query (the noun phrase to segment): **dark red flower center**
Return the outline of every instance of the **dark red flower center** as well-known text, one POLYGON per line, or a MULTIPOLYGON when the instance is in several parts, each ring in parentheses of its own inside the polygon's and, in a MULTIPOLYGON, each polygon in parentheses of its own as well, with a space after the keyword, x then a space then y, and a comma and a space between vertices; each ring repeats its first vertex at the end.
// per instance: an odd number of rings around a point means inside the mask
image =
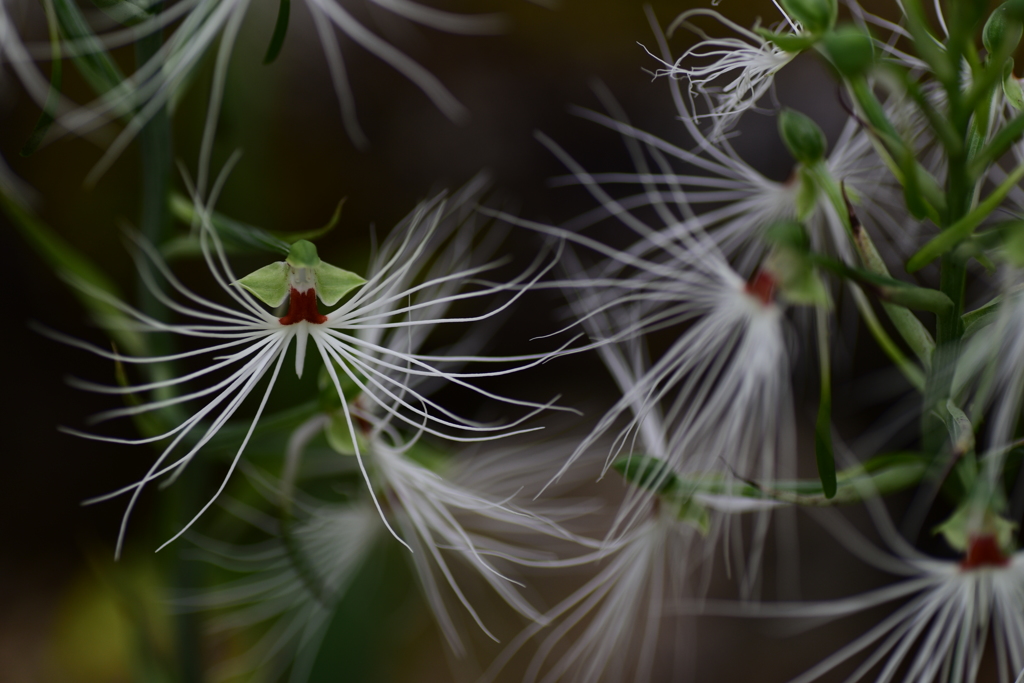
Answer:
POLYGON ((748 281, 745 288, 747 293, 760 299, 766 306, 772 303, 774 298, 774 293, 777 283, 774 277, 764 270, 759 270, 750 281, 748 281))
POLYGON ((1004 555, 994 535, 981 535, 970 537, 967 552, 960 564, 961 569, 968 570, 986 567, 1002 567, 1009 564, 1010 559, 1004 555))
POLYGON ((278 321, 283 325, 289 325, 304 321, 316 324, 322 324, 327 321, 327 317, 319 313, 317 306, 315 289, 311 288, 301 293, 293 287, 290 291, 289 308, 287 314, 278 321))

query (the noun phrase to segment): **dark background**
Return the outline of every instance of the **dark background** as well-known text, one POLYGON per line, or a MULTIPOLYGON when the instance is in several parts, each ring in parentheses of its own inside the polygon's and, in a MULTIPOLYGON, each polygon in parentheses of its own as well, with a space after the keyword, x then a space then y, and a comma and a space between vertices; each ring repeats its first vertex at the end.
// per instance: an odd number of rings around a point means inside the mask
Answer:
MULTIPOLYGON (((467 1, 444 3, 452 10, 504 12, 511 20, 507 34, 487 37, 451 36, 373 15, 394 33, 396 44, 438 76, 473 115, 464 126, 447 121, 419 90, 360 48, 341 38, 361 123, 372 144, 357 151, 345 135, 324 60, 303 3, 293 4, 291 26, 280 59, 270 67, 258 64, 273 26, 276 3, 253 4, 233 59, 216 146, 214 169, 236 148, 245 152, 217 207, 229 216, 274 230, 308 230, 326 223, 339 199, 347 198, 339 227, 319 244, 324 259, 358 271, 366 253, 370 225, 384 232, 423 199, 442 188, 459 186, 483 168, 494 174, 494 200, 529 219, 559 223, 593 207, 593 200, 578 190, 548 188, 547 181, 565 170, 533 136, 543 130, 591 171, 629 170, 630 162, 616 134, 571 115, 570 105, 600 108, 591 88, 596 78, 610 89, 636 125, 681 145, 686 143, 665 83, 649 75, 659 65, 640 47, 656 45, 641 3, 609 0, 566 0, 553 10, 517 0, 467 1)), ((151 552, 162 542, 160 504, 171 493, 150 489, 130 522, 125 560, 114 566, 111 552, 123 509, 120 501, 81 508, 80 501, 138 479, 150 464, 150 451, 88 442, 56 431, 57 424, 82 428, 88 415, 110 403, 65 385, 67 374, 103 382, 112 379, 109 362, 44 338, 27 327, 32 320, 101 345, 107 343, 63 284, 0 216, 5 241, 2 289, 11 299, 3 336, 7 362, 0 498, 0 680, 80 683, 137 680, 132 651, 138 644, 137 624, 126 617, 125 601, 137 600, 160 616, 168 589, 180 589, 151 552)), ((39 112, 9 72, 0 71, 0 150, 16 172, 38 191, 34 207, 46 222, 130 292, 135 278, 120 227, 137 223, 139 184, 137 145, 132 146, 94 188, 83 187, 83 178, 102 153, 93 143, 70 138, 59 139, 25 160, 17 155, 39 112)), ((698 681, 783 680, 797 674, 834 647, 843 634, 778 640, 771 624, 706 619, 685 634, 688 652, 702 655, 682 666, 698 681)), ((388 643, 367 651, 382 661, 383 680, 451 680, 440 639, 421 607, 412 609, 388 643)), ((779 78, 778 98, 816 118, 831 136, 838 132, 836 88, 814 58, 801 59, 779 78)), ((529 379, 536 400, 561 392, 565 403, 612 396, 595 359, 574 358, 529 379)), ((835 556, 812 524, 805 531, 806 576, 828 575, 824 588, 807 585, 810 594, 846 595, 876 581, 851 559, 835 556)), ((752 113, 736 143, 755 167, 776 180, 787 177, 792 164, 769 117, 752 113)), ((193 172, 211 75, 209 59, 174 117, 175 154, 193 172)), ((523 307, 508 328, 528 337, 554 325, 553 301, 538 296, 523 307)), ((726 2, 719 9, 744 26, 761 14, 769 24, 778 17, 770 2, 726 2)), ((523 256, 540 247, 534 234, 514 231, 508 249, 523 256)), ((651 7, 663 27, 688 5, 660 0, 651 7)), ((154 617, 155 642, 172 642, 167 615, 154 617)), ((202 264, 183 262, 183 279, 202 288, 202 264)), ((39 6, 25 3, 25 30, 39 29, 39 6)), ((65 68, 66 93, 84 98, 84 86, 65 68)), ((852 433, 867 419, 851 406, 846 421, 852 433)), ((131 435, 130 424, 112 425, 104 433, 131 435)), ((671 41, 677 55, 692 38, 681 34, 671 41)), ((214 662, 226 654, 212 647, 201 656, 214 662)), ((131 51, 120 51, 117 59, 130 65, 131 51)), ((352 670, 336 680, 362 680, 352 670)), ((384 612, 381 623, 400 618, 384 612)), ((879 364, 869 352, 864 362, 879 364)))

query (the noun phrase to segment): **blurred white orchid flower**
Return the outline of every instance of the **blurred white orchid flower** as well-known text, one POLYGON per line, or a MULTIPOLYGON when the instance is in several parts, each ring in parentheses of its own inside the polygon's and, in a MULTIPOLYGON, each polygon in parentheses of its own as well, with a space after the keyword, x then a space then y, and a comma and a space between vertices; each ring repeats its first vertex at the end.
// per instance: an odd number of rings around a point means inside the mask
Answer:
MULTIPOLYGON (((208 366, 174 378, 137 385, 112 387, 76 380, 78 387, 100 393, 129 396, 181 386, 221 371, 230 372, 228 377, 196 391, 105 411, 94 420, 145 414, 200 399, 203 406, 166 432, 140 439, 111 438, 69 430, 84 437, 116 443, 145 444, 171 439, 141 481, 90 501, 95 502, 130 494, 117 546, 120 553, 128 517, 145 485, 161 477, 175 480, 203 447, 224 427, 266 374, 271 374, 256 412, 218 490, 188 524, 163 545, 171 542, 187 530, 222 492, 252 436, 293 342, 295 373, 301 376, 310 339, 324 364, 329 383, 341 401, 340 415, 348 434, 356 434, 357 417, 347 404, 346 391, 355 393, 373 410, 414 430, 456 441, 488 440, 535 429, 518 427, 533 414, 551 406, 503 397, 469 384, 472 379, 506 374, 543 361, 548 356, 488 357, 462 354, 432 355, 417 351, 422 340, 436 325, 482 321, 501 313, 552 266, 542 266, 543 252, 528 270, 507 284, 484 283, 468 291, 464 286, 496 264, 468 265, 472 242, 472 210, 486 182, 479 178, 450 199, 442 194, 424 202, 397 227, 381 247, 366 280, 320 261, 311 242, 296 242, 286 261, 271 264, 239 280, 233 273, 207 207, 198 207, 201 220, 199 239, 209 272, 237 308, 227 307, 191 292, 171 273, 151 244, 139 244, 144 254, 188 305, 164 295, 143 266, 152 290, 172 311, 196 321, 180 325, 156 320, 98 290, 90 293, 125 313, 142 331, 169 333, 206 341, 209 346, 161 357, 126 357, 53 332, 54 338, 119 362, 144 365, 214 355, 208 366), (507 424, 480 424, 457 415, 427 397, 424 382, 450 383, 504 403, 529 408, 529 414, 507 424), (511 292, 507 301, 481 315, 446 318, 449 303, 511 292), (475 362, 514 363, 513 367, 478 373, 459 372, 459 366, 475 362), (269 312, 263 304, 278 305, 286 299, 290 302, 284 316, 269 312), (316 300, 328 305, 342 302, 335 310, 321 314, 316 300)), ((358 438, 351 445, 365 477, 358 438)))

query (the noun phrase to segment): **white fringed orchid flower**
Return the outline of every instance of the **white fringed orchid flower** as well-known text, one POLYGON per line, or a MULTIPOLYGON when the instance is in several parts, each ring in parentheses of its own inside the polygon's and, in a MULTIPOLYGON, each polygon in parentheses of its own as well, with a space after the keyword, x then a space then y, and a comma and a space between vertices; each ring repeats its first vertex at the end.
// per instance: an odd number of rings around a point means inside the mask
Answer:
MULTIPOLYGON (((530 639, 545 634, 525 674, 525 681, 549 683, 558 680, 643 682, 666 673, 658 663, 660 644, 665 644, 668 632, 681 627, 678 617, 665 609, 683 599, 698 563, 703 541, 714 547, 717 533, 708 538, 709 516, 704 504, 691 496, 675 498, 658 494, 673 471, 664 465, 668 459, 667 442, 670 438, 658 406, 646 406, 641 395, 630 391, 644 365, 643 345, 634 340, 620 344, 604 344, 597 349, 623 394, 631 396, 633 410, 644 416, 636 428, 635 459, 616 463, 632 484, 612 525, 613 538, 607 539, 602 553, 565 562, 561 566, 594 566, 595 574, 512 641, 488 672, 493 675, 530 639), (663 465, 638 473, 636 465, 653 460, 663 465)), ((597 327, 592 317, 584 324, 590 329, 597 327)))
MULTIPOLYGON (((692 224, 683 230, 661 194, 649 186, 647 197, 662 225, 650 225, 641 214, 609 195, 604 188, 564 153, 558 154, 601 206, 599 210, 638 238, 631 246, 619 250, 579 233, 503 216, 544 233, 558 236, 599 258, 595 266, 569 265, 569 278, 559 284, 575 298, 576 324, 584 324, 596 349, 667 329, 682 329, 677 337, 659 357, 646 361, 629 382, 619 384, 624 394, 599 421, 565 464, 562 473, 625 417, 627 424, 618 431, 606 462, 606 470, 623 451, 629 452, 650 411, 664 409, 666 459, 671 469, 705 470, 725 463, 741 477, 760 479, 793 474, 778 471, 778 457, 792 458, 793 427, 786 328, 777 289, 795 298, 794 278, 787 265, 769 260, 748 279, 733 270, 713 239, 692 224)), ((818 302, 824 294, 816 280, 805 277, 800 303, 818 302)))
MULTIPOLYGON (((551 683, 558 680, 587 681, 627 681, 641 683, 651 680, 656 664, 659 641, 670 628, 671 615, 666 615, 666 606, 680 598, 691 546, 698 535, 696 528, 681 523, 673 509, 653 505, 648 511, 648 517, 618 541, 613 555, 605 561, 599 573, 547 613, 544 618, 551 621, 550 632, 541 644, 526 673, 525 681, 551 683), (556 647, 578 628, 574 640, 554 663, 546 665, 556 647)), ((496 668, 528 639, 541 630, 542 623, 530 627, 511 643, 496 668)))
MULTIPOLYGON (((539 505, 528 502, 528 494, 539 489, 550 474, 551 454, 563 451, 567 444, 538 444, 468 449, 450 457, 432 448, 426 451, 414 441, 397 446, 388 442, 398 434, 378 423, 365 440, 364 457, 389 522, 383 522, 365 492, 352 491, 343 501, 330 502, 311 497, 294 486, 310 476, 325 477, 321 468, 311 467, 317 475, 302 475, 300 459, 317 457, 305 451, 330 418, 321 414, 296 430, 289 444, 285 480, 275 486, 259 475, 251 478, 269 501, 288 507, 284 517, 274 518, 236 501, 228 502, 236 515, 270 535, 272 539, 248 546, 235 546, 197 537, 209 561, 248 574, 208 593, 179 601, 182 608, 219 608, 227 611, 215 621, 219 628, 231 630, 265 624, 264 632, 253 648, 229 664, 234 673, 259 668, 275 677, 291 665, 290 681, 305 680, 335 608, 377 544, 391 541, 387 524, 398 530, 425 598, 454 654, 466 657, 465 633, 450 604, 452 595, 486 635, 494 637, 470 599, 475 590, 466 590, 467 579, 454 564, 469 565, 512 608, 536 624, 547 619, 521 592, 522 583, 504 574, 518 566, 560 566, 557 557, 580 541, 592 546, 598 545, 562 529, 558 521, 594 511, 591 501, 567 502, 551 508, 555 518, 539 514, 539 505)), ((339 472, 352 472, 351 459, 331 454, 339 472)))
MULTIPOLYGON (((858 596, 830 602, 777 604, 767 603, 750 611, 765 616, 835 618, 900 600, 904 603, 860 636, 791 682, 804 683, 820 680, 848 661, 859 662, 844 680, 907 681, 915 683, 938 683, 944 681, 975 683, 988 679, 1006 683, 1022 680, 1024 664, 1024 553, 1009 551, 1012 526, 1008 521, 988 514, 956 514, 945 526, 945 536, 963 552, 959 560, 938 560, 913 551, 890 527, 887 534, 897 555, 884 554, 860 541, 858 555, 883 570, 903 577, 897 583, 858 596), (997 679, 983 672, 982 663, 990 654, 994 654, 997 679)), ((840 532, 850 541, 857 535, 846 527, 840 532)))
MULTIPOLYGON (((59 127, 83 135, 120 119, 126 124, 88 176, 89 182, 97 181, 157 113, 174 105, 194 80, 198 69, 211 52, 216 54, 197 184, 200 195, 207 191, 203 169, 207 169, 228 72, 242 26, 252 9, 251 0, 184 0, 150 5, 123 2, 109 8, 117 25, 110 29, 108 21, 95 22, 98 27, 95 34, 86 16, 73 4, 64 10, 74 16, 80 35, 57 41, 58 55, 101 57, 111 65, 107 70, 119 68, 107 55, 109 51, 152 38, 155 33, 165 37, 153 55, 126 76, 119 73, 104 84, 93 101, 79 106, 63 97, 51 110, 59 127)), ((448 119, 460 123, 468 117, 468 111, 435 75, 389 41, 388 32, 372 28, 382 18, 455 34, 484 35, 502 32, 506 20, 500 15, 450 12, 412 0, 308 0, 302 4, 309 14, 328 67, 346 133, 356 146, 364 147, 369 143, 357 116, 354 98, 339 36, 384 62, 421 90, 448 119)), ((279 2, 277 20, 263 63, 274 61, 285 43, 292 10, 290 0, 279 2)), ((25 50, 5 56, 19 69, 31 68, 31 61, 51 59, 54 47, 49 44, 27 44, 25 50)), ((33 77, 30 91, 40 107, 45 106, 50 88, 46 78, 33 77)), ((0 14, 0 36, 14 32, 14 26, 0 14)))
MULTIPOLYGON (((328 383, 341 402, 338 427, 349 435, 358 433, 346 393, 357 392, 367 414, 378 411, 383 420, 456 441, 486 440, 530 430, 514 430, 527 416, 506 424, 478 424, 453 413, 426 397, 425 383, 452 383, 503 402, 538 410, 547 406, 501 397, 469 384, 472 377, 500 375, 514 370, 505 369, 475 374, 451 369, 476 361, 520 361, 528 357, 494 358, 463 355, 455 348, 450 355, 430 355, 418 351, 423 338, 438 324, 486 320, 512 304, 545 270, 536 268, 508 284, 484 284, 466 292, 464 283, 495 265, 466 267, 473 231, 466 220, 483 185, 477 181, 449 201, 443 194, 424 202, 394 231, 381 249, 367 280, 321 261, 311 243, 297 241, 286 258, 239 279, 235 277, 207 212, 201 209, 200 243, 211 274, 236 307, 226 306, 192 293, 171 274, 150 245, 142 245, 143 250, 187 305, 165 296, 154 285, 154 291, 175 312, 195 322, 177 324, 158 321, 99 292, 95 293, 135 320, 142 331, 170 333, 204 341, 208 346, 167 356, 142 358, 125 357, 57 334, 58 339, 120 362, 144 365, 213 355, 208 366, 175 378, 132 386, 112 387, 78 381, 80 388, 117 396, 176 388, 226 371, 227 377, 198 390, 102 412, 95 420, 141 415, 198 400, 201 406, 174 427, 154 436, 138 439, 119 439, 75 432, 85 437, 116 443, 146 444, 170 440, 144 477, 136 483, 98 498, 92 502, 130 495, 118 542, 119 552, 130 512, 146 484, 166 476, 172 482, 234 415, 264 377, 270 374, 257 408, 220 487, 197 515, 166 543, 180 536, 220 495, 244 453, 292 346, 295 374, 302 375, 310 341, 323 362, 328 383), (500 306, 476 317, 448 318, 443 314, 450 302, 490 296, 511 290, 517 293, 500 306), (433 258, 452 235, 458 259, 433 258), (284 315, 266 310, 288 299, 284 315), (341 302, 334 311, 320 312, 317 301, 327 306, 341 302), (420 296, 427 291, 438 298, 420 296)), ((358 440, 349 438, 354 456, 369 484, 358 440)))
POLYGON ((1024 667, 1024 554, 1004 555, 990 536, 972 538, 967 555, 960 561, 918 561, 907 566, 915 571, 894 588, 860 596, 856 601, 863 610, 879 603, 904 598, 906 603, 867 632, 792 682, 805 683, 820 679, 839 664, 863 652, 871 652, 846 680, 906 681, 916 683, 937 683, 941 681, 976 683, 982 680, 980 669, 987 647, 995 651, 999 683, 1019 681, 1024 667), (880 669, 877 676, 870 672, 880 669))
MULTIPOLYGON (((772 180, 754 168, 726 141, 700 144, 693 151, 630 125, 619 110, 614 117, 578 108, 577 114, 620 133, 637 171, 589 173, 556 144, 545 138, 541 139, 572 173, 557 180, 558 184, 600 184, 609 194, 619 187, 629 188, 629 193, 616 196, 619 208, 635 212, 649 206, 659 212, 665 225, 659 230, 668 241, 681 232, 708 233, 738 270, 748 273, 765 255, 765 229, 781 220, 800 220, 805 225, 813 248, 853 264, 857 259, 848 229, 826 189, 844 188, 859 217, 876 234, 883 235, 886 255, 906 256, 919 248, 922 242, 918 224, 903 208, 900 188, 857 120, 849 121, 827 155, 813 164, 796 163, 790 177, 782 182, 772 180), (676 171, 678 167, 698 169, 699 173, 676 171)), ((605 204, 565 224, 566 229, 581 230, 613 215, 605 204)), ((703 141, 694 119, 683 109, 678 119, 690 137, 703 141)), ((649 246, 658 249, 659 239, 650 239, 649 246)))
MULTIPOLYGON (((739 25, 713 10, 694 9, 683 13, 674 20, 667 30, 669 37, 677 28, 684 27, 701 39, 675 60, 654 56, 662 65, 654 75, 686 80, 689 84, 688 92, 691 112, 695 110, 695 94, 700 96, 708 102, 708 112, 694 117, 712 119, 712 125, 706 137, 713 142, 721 140, 734 126, 744 112, 756 108, 760 100, 772 90, 775 74, 797 57, 797 51, 785 51, 763 36, 739 25), (691 22, 693 18, 703 16, 713 19, 736 33, 739 37, 713 37, 691 22)), ((797 38, 801 27, 776 3, 777 8, 783 16, 782 23, 788 35, 797 38)))

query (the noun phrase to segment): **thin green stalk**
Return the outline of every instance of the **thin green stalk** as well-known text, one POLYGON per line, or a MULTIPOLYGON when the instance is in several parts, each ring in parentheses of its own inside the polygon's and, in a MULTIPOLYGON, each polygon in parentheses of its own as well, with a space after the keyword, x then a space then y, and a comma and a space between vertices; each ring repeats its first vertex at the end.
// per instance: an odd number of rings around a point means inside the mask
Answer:
POLYGON ((940 275, 940 289, 954 303, 947 313, 936 315, 936 350, 933 356, 932 370, 925 383, 924 409, 922 419, 922 433, 923 443, 927 452, 937 452, 947 440, 945 428, 946 406, 951 394, 953 378, 960 351, 960 343, 964 329, 962 318, 966 270, 962 261, 956 253, 948 253, 942 256, 940 275))
MULTIPOLYGON (((143 238, 154 245, 160 245, 169 237, 171 225, 169 202, 173 156, 170 114, 165 106, 158 110, 142 129, 139 135, 142 177, 140 231, 143 238)), ((175 617, 176 667, 181 683, 202 683, 203 677, 200 649, 201 630, 198 615, 191 613, 180 613, 175 617)), ((174 487, 165 507, 164 528, 176 532, 183 520, 183 510, 192 509, 198 480, 202 478, 194 463, 188 474, 193 480, 190 485, 174 487)), ((178 552, 168 556, 167 575, 173 584, 180 587, 199 585, 197 562, 186 562, 178 552)), ((138 285, 139 308, 146 314, 157 319, 168 319, 169 310, 140 278, 138 285)), ((162 35, 157 32, 141 38, 135 46, 138 65, 143 65, 155 56, 161 47, 162 35)), ((151 353, 158 355, 171 354, 174 349, 173 339, 168 334, 153 334, 151 340, 151 353)), ((174 377, 174 368, 165 362, 151 365, 154 381, 174 377)), ((165 418, 174 423, 181 421, 172 413, 166 413, 165 418)), ((158 3, 152 10, 157 13, 160 8, 158 3)))
MULTIPOLYGON (((869 329, 879 345, 914 387, 923 392, 925 385, 924 374, 918 366, 905 355, 884 329, 862 289, 851 282, 851 287, 856 305, 869 329)), ((817 184, 825 193, 858 252, 864 258, 862 241, 866 235, 858 222, 855 226, 844 191, 834 180, 823 165, 810 169, 817 184)), ((897 315, 894 319, 898 330, 915 352, 921 356, 930 358, 932 345, 925 329, 922 337, 921 331, 912 327, 912 323, 897 315)), ((916 322, 917 318, 911 312, 902 307, 898 307, 916 322)), ((882 262, 876 252, 877 262, 875 266, 882 262)), ((889 275, 882 265, 881 269, 887 277, 889 275)))
POLYGON ((925 376, 920 367, 906 356, 892 338, 888 335, 874 311, 866 295, 858 286, 851 284, 850 286, 857 308, 869 330, 882 350, 893 362, 912 386, 921 391, 925 390, 926 383, 925 376))
MULTIPOLYGON (((936 346, 931 370, 926 379, 921 424, 923 446, 926 452, 938 454, 948 441, 945 424, 948 413, 946 407, 951 395, 953 378, 960 351, 960 343, 963 333, 962 317, 966 271, 964 261, 958 254, 947 251, 942 254, 940 265, 940 289, 954 304, 947 312, 936 315, 936 346)), ((944 234, 954 235, 954 230, 969 214, 975 191, 975 185, 968 166, 969 160, 967 153, 970 131, 970 110, 964 110, 958 77, 956 88, 947 88, 951 118, 965 144, 961 153, 948 155, 947 182, 947 209, 943 230, 944 234)))
POLYGON ((815 431, 815 451, 817 467, 823 493, 827 500, 835 497, 837 490, 836 472, 831 433, 831 377, 827 312, 820 306, 816 311, 820 380, 819 408, 815 431))

